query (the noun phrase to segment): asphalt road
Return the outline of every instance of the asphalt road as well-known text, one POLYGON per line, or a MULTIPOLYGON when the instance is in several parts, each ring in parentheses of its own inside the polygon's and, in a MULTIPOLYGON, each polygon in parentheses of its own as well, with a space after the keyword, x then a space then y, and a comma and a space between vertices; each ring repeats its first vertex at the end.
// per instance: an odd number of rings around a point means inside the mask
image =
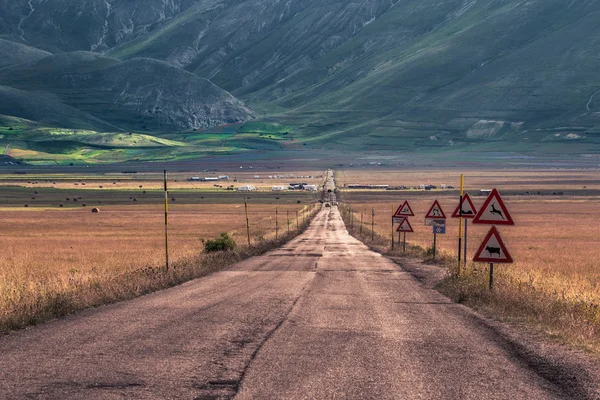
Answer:
POLYGON ((6 399, 270 399, 548 399, 577 397, 574 392, 527 360, 474 313, 427 288, 397 264, 369 250, 346 232, 336 208, 324 208, 304 234, 274 252, 239 263, 229 269, 177 287, 134 300, 87 311, 0 338, 0 399, 6 399))

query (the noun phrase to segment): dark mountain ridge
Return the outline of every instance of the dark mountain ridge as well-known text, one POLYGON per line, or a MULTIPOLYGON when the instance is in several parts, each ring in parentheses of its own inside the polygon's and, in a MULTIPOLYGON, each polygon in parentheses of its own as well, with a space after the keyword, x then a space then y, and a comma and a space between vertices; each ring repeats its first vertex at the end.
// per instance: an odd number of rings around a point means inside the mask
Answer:
POLYGON ((58 79, 60 88, 53 88, 36 79, 0 74, 0 84, 22 90, 45 89, 70 106, 127 129, 144 127, 149 130, 183 129, 244 120, 256 115, 231 95, 260 111, 260 118, 297 127, 297 137, 305 143, 339 148, 404 150, 423 149, 457 149, 600 153, 600 0, 366 0, 362 1, 270 0, 0 0, 0 37, 54 52, 92 51, 103 54, 102 59, 126 61, 94 72, 58 79), (145 88, 129 91, 131 98, 117 96, 128 84, 145 88), (100 91, 86 87, 88 78, 102 85, 100 91), (199 92, 207 93, 211 100, 204 103, 196 99, 199 92), (82 101, 76 90, 99 100, 82 101), (226 90, 215 96, 213 84, 226 90), (170 86, 176 89, 168 96, 163 88, 170 86), (175 85, 158 75, 170 77, 175 85), (65 79, 78 83, 70 87, 65 79), (170 102, 182 102, 169 108, 170 102))

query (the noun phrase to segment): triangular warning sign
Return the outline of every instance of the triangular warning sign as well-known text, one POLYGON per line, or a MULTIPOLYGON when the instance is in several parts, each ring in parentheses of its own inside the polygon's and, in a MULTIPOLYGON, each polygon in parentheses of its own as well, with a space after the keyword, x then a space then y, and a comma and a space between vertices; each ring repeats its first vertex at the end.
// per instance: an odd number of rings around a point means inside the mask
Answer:
POLYGON ((506 247, 496 227, 493 226, 475 254, 473 261, 477 262, 496 263, 512 263, 513 260, 506 247))
POLYGON ((494 188, 473 220, 474 224, 510 225, 515 225, 500 196, 499 192, 494 188))
POLYGON ((413 216, 415 215, 412 210, 408 202, 409 201, 405 201, 396 211, 393 216, 394 217, 402 217, 413 216))
POLYGON ((396 231, 399 232, 403 232, 410 233, 414 232, 414 231, 408 219, 406 218, 404 218, 404 220, 400 222, 400 224, 396 231))
POLYGON ((462 215, 460 213, 460 203, 456 208, 451 218, 458 218, 462 217, 463 218, 470 219, 475 218, 477 212, 475 207, 468 193, 465 193, 463 197, 462 210, 462 215))
POLYGON ((424 218, 429 219, 446 219, 446 216, 441 207, 438 201, 439 200, 435 200, 429 211, 424 218))

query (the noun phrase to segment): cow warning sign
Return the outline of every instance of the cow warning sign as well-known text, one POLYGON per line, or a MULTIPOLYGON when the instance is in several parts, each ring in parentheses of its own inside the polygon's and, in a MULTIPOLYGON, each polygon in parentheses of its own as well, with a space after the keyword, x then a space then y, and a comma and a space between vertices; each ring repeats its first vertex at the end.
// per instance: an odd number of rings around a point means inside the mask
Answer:
POLYGON ((495 189, 493 189, 483 205, 473 220, 474 224, 508 225, 514 225, 512 218, 500 196, 499 192, 495 189))
POLYGON ((456 208, 451 218, 458 218, 463 217, 461 218, 471 219, 475 218, 477 212, 475 207, 467 192, 463 195, 462 210, 462 216, 460 213, 460 203, 456 208))
POLYGON ((401 221, 399 226, 396 231, 399 232, 411 233, 414 232, 414 231, 408 219, 407 218, 403 218, 403 220, 401 221))
POLYGON ((512 263, 513 260, 504 243, 496 227, 493 226, 490 230, 475 254, 473 261, 477 262, 496 263, 512 263))

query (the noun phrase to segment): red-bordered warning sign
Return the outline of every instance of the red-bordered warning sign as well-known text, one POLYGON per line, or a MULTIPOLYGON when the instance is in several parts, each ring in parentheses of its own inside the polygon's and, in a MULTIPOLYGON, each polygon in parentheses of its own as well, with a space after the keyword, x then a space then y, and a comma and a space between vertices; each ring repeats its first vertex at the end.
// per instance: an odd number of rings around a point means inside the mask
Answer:
POLYGON ((472 222, 475 224, 510 225, 514 225, 514 222, 503 201, 499 193, 496 189, 493 189, 486 200, 484 204, 476 215, 472 222))
POLYGON ((513 263, 513 260, 504 243, 496 227, 494 225, 490 230, 475 254, 473 261, 477 262, 496 263, 513 263))
POLYGON ((408 202, 409 201, 405 201, 396 211, 393 216, 394 217, 404 217, 413 216, 415 215, 412 210, 408 202))
POLYGON ((439 203, 436 199, 428 212, 425 217, 426 221, 428 219, 446 219, 446 216, 439 203))
POLYGON ((462 216, 462 218, 471 219, 475 218, 477 212, 475 207, 468 193, 463 194, 462 212, 461 216, 460 213, 460 200, 451 218, 459 218, 462 216))
POLYGON ((414 231, 408 219, 406 218, 404 218, 402 222, 400 224, 396 231, 399 232, 413 233, 414 231))

